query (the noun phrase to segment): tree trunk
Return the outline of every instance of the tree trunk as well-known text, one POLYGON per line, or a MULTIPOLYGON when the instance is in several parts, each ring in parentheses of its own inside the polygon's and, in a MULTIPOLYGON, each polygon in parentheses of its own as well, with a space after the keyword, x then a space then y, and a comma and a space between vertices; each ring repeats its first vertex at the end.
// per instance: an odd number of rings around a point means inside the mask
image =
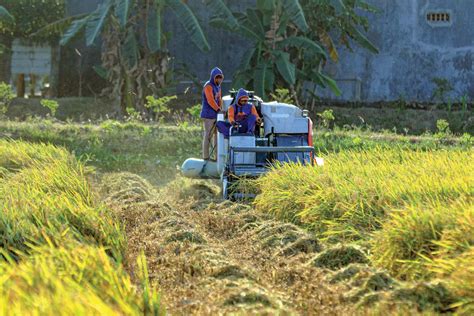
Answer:
POLYGON ((0 82, 2 82, 9 83, 11 79, 11 62, 12 52, 11 50, 12 40, 9 36, 1 35, 0 36, 0 43, 5 46, 3 48, 3 53, 0 53, 0 82))
POLYGON ((24 98, 25 96, 25 75, 23 74, 19 74, 17 80, 17 86, 16 84, 17 92, 17 97, 20 98, 24 98))

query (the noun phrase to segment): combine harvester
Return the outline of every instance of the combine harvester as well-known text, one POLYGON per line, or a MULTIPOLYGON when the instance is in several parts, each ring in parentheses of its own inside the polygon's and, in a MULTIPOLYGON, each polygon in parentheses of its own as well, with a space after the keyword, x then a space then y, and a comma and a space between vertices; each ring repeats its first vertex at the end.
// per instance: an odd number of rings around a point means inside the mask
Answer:
MULTIPOLYGON (((239 192, 235 183, 242 178, 256 178, 268 171, 276 163, 286 163, 291 162, 304 164, 323 165, 323 159, 314 156, 312 122, 308 115, 308 111, 289 104, 275 102, 264 102, 250 91, 248 101, 254 104, 262 120, 262 125, 256 126, 255 135, 237 133, 231 129, 229 139, 225 139, 223 133, 217 132, 217 161, 207 161, 200 159, 190 158, 185 161, 180 169, 185 177, 203 179, 220 179, 222 183, 223 198, 234 200, 251 197, 243 192, 239 192)), ((236 91, 230 91, 231 94, 223 98, 225 112, 234 102, 236 91)), ((216 121, 227 121, 223 113, 219 113, 216 121)))

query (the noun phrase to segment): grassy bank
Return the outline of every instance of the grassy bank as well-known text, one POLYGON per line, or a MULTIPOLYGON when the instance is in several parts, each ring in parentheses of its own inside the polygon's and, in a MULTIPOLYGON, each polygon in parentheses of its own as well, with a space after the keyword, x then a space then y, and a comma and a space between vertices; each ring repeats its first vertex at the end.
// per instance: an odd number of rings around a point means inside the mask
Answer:
POLYGON ((2 210, 0 217, 0 231, 2 259, 0 263, 0 272, 2 276, 0 283, 0 314, 59 314, 63 315, 78 314, 119 314, 134 315, 160 312, 158 296, 148 287, 145 266, 142 261, 142 278, 144 287, 139 291, 133 286, 128 275, 123 270, 121 261, 124 256, 125 240, 124 234, 113 215, 95 201, 85 177, 85 167, 65 150, 53 146, 0 140, 0 203, 2 210))
MULTIPOLYGON (((88 124, 53 122, 48 120, 37 120, 22 122, 0 120, 0 137, 23 139, 28 141, 49 143, 65 147, 79 159, 86 160, 90 166, 96 167, 105 172, 113 172, 128 171, 141 175, 151 182, 160 185, 164 184, 173 178, 182 162, 189 157, 199 157, 201 150, 201 126, 184 124, 178 126, 158 124, 146 124, 134 122, 122 123, 115 121, 105 121, 99 124, 88 124)), ((456 137, 448 135, 405 136, 387 132, 379 133, 358 129, 337 129, 333 130, 316 130, 314 140, 316 149, 324 156, 329 153, 350 149, 359 151, 381 146, 387 147, 398 146, 409 149, 417 149, 428 150, 458 146, 467 147, 472 146, 472 137, 456 137)))

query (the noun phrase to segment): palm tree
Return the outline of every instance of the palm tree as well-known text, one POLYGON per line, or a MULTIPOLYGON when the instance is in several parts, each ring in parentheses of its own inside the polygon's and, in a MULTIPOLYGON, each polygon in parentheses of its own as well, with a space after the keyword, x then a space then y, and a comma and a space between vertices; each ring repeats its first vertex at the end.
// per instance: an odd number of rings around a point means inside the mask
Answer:
POLYGON ((146 95, 160 95, 166 86, 166 77, 170 59, 166 47, 167 37, 162 28, 164 10, 170 11, 176 15, 178 20, 189 35, 190 40, 202 51, 209 51, 210 47, 197 19, 187 4, 179 0, 107 0, 96 8, 96 10, 89 14, 59 21, 49 27, 62 27, 65 23, 70 25, 64 33, 60 41, 61 45, 65 45, 79 34, 84 34, 87 46, 94 44, 100 35, 102 39, 102 66, 98 70, 112 85, 111 95, 119 96, 123 115, 129 107, 143 111, 146 95))

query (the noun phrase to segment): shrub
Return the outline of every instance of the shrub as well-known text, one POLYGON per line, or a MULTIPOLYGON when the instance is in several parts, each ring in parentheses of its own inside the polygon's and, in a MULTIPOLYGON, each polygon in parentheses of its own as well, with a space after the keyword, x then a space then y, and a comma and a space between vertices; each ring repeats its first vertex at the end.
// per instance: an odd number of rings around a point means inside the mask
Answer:
POLYGON ((193 121, 197 122, 200 118, 201 109, 202 105, 201 104, 197 104, 191 107, 186 110, 191 116, 193 121))
POLYGON ((335 120, 334 114, 332 109, 328 109, 320 113, 317 113, 317 116, 321 119, 321 123, 324 128, 329 128, 331 123, 335 120))
POLYGON ((40 102, 42 106, 49 109, 51 113, 52 116, 54 117, 59 106, 58 102, 54 100, 42 99, 40 102))
POLYGON ((158 121, 163 118, 163 115, 170 112, 168 105, 169 102, 177 98, 176 96, 166 96, 158 98, 156 98, 153 96, 148 96, 146 97, 147 103, 146 101, 145 107, 151 110, 154 116, 154 121, 158 121))
POLYGON ((11 86, 3 82, 0 82, 0 115, 4 115, 8 110, 8 108, 11 102, 15 96, 11 87, 11 86))

